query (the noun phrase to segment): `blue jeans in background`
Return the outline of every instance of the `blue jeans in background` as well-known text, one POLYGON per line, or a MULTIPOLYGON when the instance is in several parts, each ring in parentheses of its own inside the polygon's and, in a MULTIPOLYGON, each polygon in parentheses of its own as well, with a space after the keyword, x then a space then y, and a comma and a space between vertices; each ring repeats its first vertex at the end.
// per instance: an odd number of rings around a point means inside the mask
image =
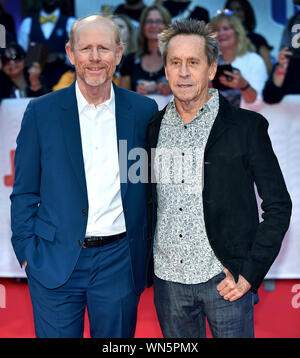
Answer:
POLYGON ((200 284, 184 284, 162 280, 157 277, 154 280, 154 301, 160 325, 164 338, 197 338, 206 337, 206 317, 208 322, 211 333, 214 338, 254 338, 254 333, 253 310, 254 304, 258 302, 258 296, 255 292, 249 291, 239 299, 232 302, 225 300, 219 293, 216 287, 226 276, 223 271, 208 281, 200 284))

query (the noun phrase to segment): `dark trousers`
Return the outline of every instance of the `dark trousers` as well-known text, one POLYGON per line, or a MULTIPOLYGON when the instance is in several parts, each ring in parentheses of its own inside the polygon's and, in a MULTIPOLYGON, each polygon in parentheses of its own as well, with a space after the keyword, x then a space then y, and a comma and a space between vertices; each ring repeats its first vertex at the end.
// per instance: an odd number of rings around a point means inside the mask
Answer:
POLYGON ((129 338, 134 336, 139 298, 134 291, 128 241, 127 237, 102 247, 90 248, 83 248, 75 268, 71 276, 65 284, 58 288, 48 290, 30 275, 30 267, 26 268, 30 293, 33 307, 35 330, 37 337, 54 337, 79 338, 83 336, 85 311, 87 306, 90 325, 90 331, 91 337, 129 338))
POLYGON ((206 317, 213 337, 216 338, 254 338, 253 308, 254 304, 258 302, 258 294, 249 291, 239 299, 233 302, 226 301, 219 293, 216 287, 225 277, 225 273, 223 272, 204 283, 196 284, 183 284, 162 280, 156 277, 154 280, 154 300, 159 322, 165 338, 197 338, 206 337, 206 317))

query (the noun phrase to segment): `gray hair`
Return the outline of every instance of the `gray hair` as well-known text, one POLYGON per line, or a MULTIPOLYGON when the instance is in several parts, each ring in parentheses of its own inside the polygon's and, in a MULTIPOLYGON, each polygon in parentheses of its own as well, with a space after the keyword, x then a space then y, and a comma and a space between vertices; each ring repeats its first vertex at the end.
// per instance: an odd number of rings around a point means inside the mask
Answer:
POLYGON ((163 58, 164 64, 166 64, 166 60, 168 48, 169 43, 172 38, 178 35, 197 35, 203 37, 205 41, 205 51, 207 58, 208 66, 218 59, 218 55, 219 51, 218 42, 216 38, 216 33, 212 30, 211 26, 203 21, 199 21, 194 19, 185 19, 176 21, 170 25, 159 36, 159 49, 161 54, 163 58))

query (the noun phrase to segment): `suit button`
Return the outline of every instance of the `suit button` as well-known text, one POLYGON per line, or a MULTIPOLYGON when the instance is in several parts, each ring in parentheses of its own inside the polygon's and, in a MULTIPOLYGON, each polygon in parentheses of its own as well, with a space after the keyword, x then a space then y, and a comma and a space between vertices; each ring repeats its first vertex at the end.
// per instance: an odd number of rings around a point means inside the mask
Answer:
POLYGON ((83 208, 82 213, 85 217, 87 215, 87 211, 84 209, 83 208))
POLYGON ((82 241, 80 240, 78 240, 78 245, 81 246, 82 246, 82 241))

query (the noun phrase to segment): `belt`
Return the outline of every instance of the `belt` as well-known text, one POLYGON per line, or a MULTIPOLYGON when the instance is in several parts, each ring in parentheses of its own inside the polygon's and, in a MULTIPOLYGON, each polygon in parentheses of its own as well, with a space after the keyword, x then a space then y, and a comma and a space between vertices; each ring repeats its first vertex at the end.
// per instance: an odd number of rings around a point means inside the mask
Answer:
POLYGON ((126 232, 124 232, 122 233, 110 236, 97 236, 85 237, 83 245, 84 248, 101 247, 123 238, 126 236, 126 232))

